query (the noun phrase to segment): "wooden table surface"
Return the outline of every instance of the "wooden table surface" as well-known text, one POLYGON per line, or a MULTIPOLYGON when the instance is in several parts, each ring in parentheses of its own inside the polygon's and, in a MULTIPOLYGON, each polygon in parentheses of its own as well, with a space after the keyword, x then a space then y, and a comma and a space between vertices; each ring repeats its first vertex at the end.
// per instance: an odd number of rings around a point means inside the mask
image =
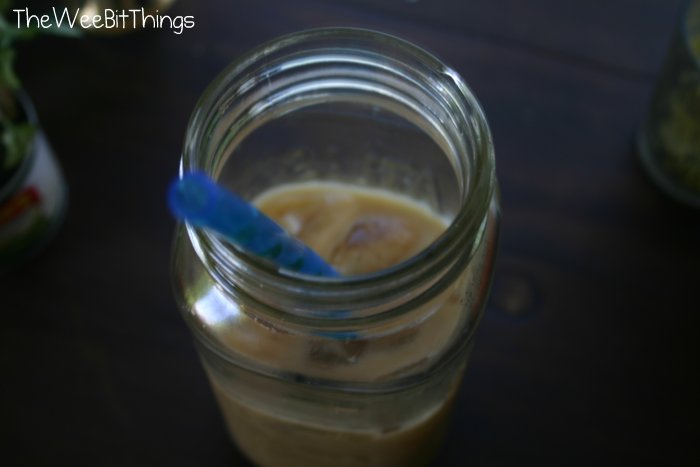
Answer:
POLYGON ((178 36, 167 30, 147 30, 119 37, 41 38, 20 47, 18 70, 62 165, 70 187, 70 208, 59 235, 42 255, 0 280, 0 455, 12 466, 248 466, 230 443, 184 323, 174 305, 169 282, 169 257, 173 222, 166 210, 164 192, 176 170, 188 117, 203 89, 225 65, 253 46, 284 33, 317 26, 339 25, 368 27, 397 34, 431 50, 460 72, 481 100, 493 131, 502 193, 503 225, 494 286, 438 466, 585 465, 700 465, 700 305, 700 212, 674 205, 649 182, 636 159, 634 139, 681 6, 682 0, 474 0, 468 1, 386 0, 235 0, 178 0, 169 14, 195 16, 196 27, 178 36))

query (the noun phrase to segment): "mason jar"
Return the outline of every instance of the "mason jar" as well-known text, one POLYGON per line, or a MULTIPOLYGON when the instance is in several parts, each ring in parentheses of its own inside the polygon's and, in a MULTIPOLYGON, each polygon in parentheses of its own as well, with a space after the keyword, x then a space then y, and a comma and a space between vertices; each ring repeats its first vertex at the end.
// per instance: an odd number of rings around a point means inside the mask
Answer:
POLYGON ((212 232, 183 223, 176 230, 172 262, 174 289, 179 308, 194 336, 196 346, 233 441, 250 460, 260 466, 407 466, 428 464, 439 447, 489 291, 498 233, 499 217, 492 139, 481 107, 461 77, 432 54, 400 39, 374 31, 332 28, 300 32, 263 45, 231 64, 209 87, 199 101, 187 129, 180 172, 202 171, 249 201, 282 184, 311 181, 330 181, 386 190, 422 203, 448 222, 443 234, 412 258, 374 273, 328 278, 315 277, 283 270, 230 244, 212 232))
POLYGON ((700 209, 700 0, 685 0, 665 61, 654 87, 648 111, 638 135, 639 156, 643 166, 651 180, 670 197, 683 204, 700 209))
MULTIPOLYGON (((43 131, 33 106, 27 95, 20 91, 11 94, 6 94, 0 112, 17 115, 13 134, 9 134, 6 127, 4 138, 17 141, 21 137, 16 131, 28 131, 31 136, 24 152, 11 167, 0 166, 0 274, 12 271, 42 250, 56 234, 64 218, 68 202, 68 189, 61 169, 54 153, 43 131), (12 110, 6 109, 7 102, 11 102, 12 110)), ((7 165, 7 158, 0 158, 7 165)))

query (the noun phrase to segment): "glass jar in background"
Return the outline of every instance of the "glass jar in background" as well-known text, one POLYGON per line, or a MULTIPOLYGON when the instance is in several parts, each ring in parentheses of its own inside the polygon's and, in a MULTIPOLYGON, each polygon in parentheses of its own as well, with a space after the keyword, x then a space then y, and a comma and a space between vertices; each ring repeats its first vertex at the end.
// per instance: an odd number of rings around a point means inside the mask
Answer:
POLYGON ((700 208, 700 0, 692 0, 687 3, 676 31, 666 60, 655 87, 648 115, 639 136, 640 157, 647 172, 654 182, 668 194, 677 200, 688 205, 700 208))
POLYGON ((51 148, 41 129, 34 109, 28 97, 20 91, 13 93, 2 91, 0 114, 4 117, 16 115, 12 123, 3 121, 4 140, 17 141, 26 130, 32 134, 23 155, 16 161, 6 156, 1 158, 3 165, 0 169, 0 272, 10 270, 39 251, 56 233, 63 219, 67 204, 67 190, 65 180, 51 148), (12 125, 12 129, 8 129, 8 125, 12 125))
POLYGON ((489 130, 479 103, 458 74, 430 54, 398 38, 371 31, 335 28, 305 31, 265 44, 231 65, 208 88, 195 108, 186 136, 180 171, 203 171, 234 192, 250 200, 271 189, 294 182, 329 181, 387 190, 422 203, 449 222, 445 230, 429 247, 409 259, 379 272, 338 278, 318 278, 281 271, 227 243, 211 233, 182 224, 176 231, 172 267, 176 300, 188 324, 233 440, 252 461, 261 466, 403 466, 428 464, 439 447, 490 287, 499 221, 493 148, 489 130))

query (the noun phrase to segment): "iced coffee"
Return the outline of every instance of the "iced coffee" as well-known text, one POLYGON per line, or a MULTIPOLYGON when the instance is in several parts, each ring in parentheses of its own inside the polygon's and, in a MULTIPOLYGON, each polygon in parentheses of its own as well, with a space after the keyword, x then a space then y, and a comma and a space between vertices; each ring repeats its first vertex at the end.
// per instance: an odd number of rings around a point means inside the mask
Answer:
POLYGON ((187 129, 180 171, 202 171, 235 194, 251 201, 317 252, 340 273, 340 278, 316 278, 286 271, 212 232, 186 223, 177 229, 172 265, 175 299, 192 334, 233 440, 253 463, 264 467, 429 466, 440 443, 488 293, 498 228, 498 208, 493 147, 486 119, 474 95, 455 70, 422 49, 393 36, 366 30, 332 28, 304 31, 262 45, 229 66, 201 96, 187 129))
POLYGON ((431 212, 428 207, 385 190, 364 188, 342 184, 313 182, 279 187, 262 194, 256 201, 257 207, 333 265, 337 271, 346 276, 371 273, 390 267, 414 255, 434 241, 446 226, 446 220, 431 212))
MULTIPOLYGON (((383 394, 359 394, 340 402, 321 389, 311 387, 277 387, 271 382, 254 376, 222 378, 220 371, 210 369, 209 374, 229 430, 240 449, 257 464, 264 466, 397 466, 426 465, 439 445, 450 404, 460 379, 461 365, 425 384, 383 394)), ((279 370, 313 380, 378 383, 416 374, 431 367, 454 342, 464 319, 464 288, 470 277, 466 275, 452 286, 387 324, 368 326, 366 334, 321 332, 312 337, 292 329, 275 329, 260 316, 239 313, 235 322, 211 323, 219 341, 242 358, 273 371, 279 370)), ((418 202, 383 190, 333 183, 302 183, 278 187, 259 196, 255 202, 260 209, 316 251, 345 276, 373 273, 397 265, 424 250, 445 230, 448 221, 418 202)))

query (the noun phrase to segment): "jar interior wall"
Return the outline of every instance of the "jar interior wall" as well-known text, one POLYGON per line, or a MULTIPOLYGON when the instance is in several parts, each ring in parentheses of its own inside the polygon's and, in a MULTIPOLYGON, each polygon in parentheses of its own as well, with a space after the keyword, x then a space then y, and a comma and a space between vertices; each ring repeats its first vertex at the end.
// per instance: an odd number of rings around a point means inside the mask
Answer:
POLYGON ((250 199, 268 189, 282 184, 315 180, 344 182, 384 189, 422 201, 439 214, 452 219, 461 206, 460 184, 453 164, 431 135, 397 113, 369 103, 327 102, 301 108, 270 119, 251 131, 244 139, 219 147, 219 182, 239 195, 250 199))

